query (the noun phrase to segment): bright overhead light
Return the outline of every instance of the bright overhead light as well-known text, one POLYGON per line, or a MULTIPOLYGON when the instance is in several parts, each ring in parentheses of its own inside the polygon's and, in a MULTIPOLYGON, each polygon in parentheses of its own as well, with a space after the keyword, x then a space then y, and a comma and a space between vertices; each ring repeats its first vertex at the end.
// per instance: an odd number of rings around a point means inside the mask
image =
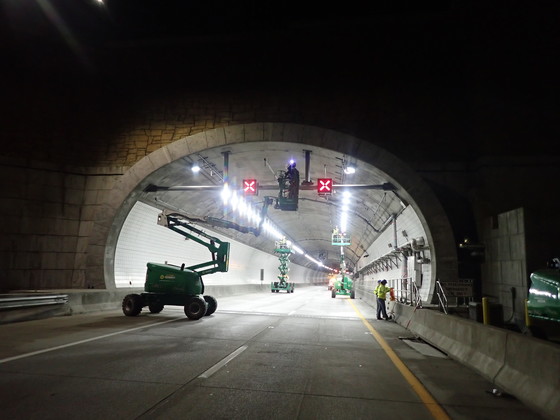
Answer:
POLYGON ((238 196, 234 191, 231 197, 231 201, 230 201, 232 209, 235 211, 237 208, 240 200, 238 196))
POLYGON ((193 163, 192 167, 191 168, 192 172, 194 173, 198 173, 201 169, 198 163, 193 163))
POLYGON ((350 165, 349 165, 344 168, 344 173, 347 174, 354 174, 356 171, 355 167, 350 165))
POLYGON ((232 195, 232 193, 227 183, 225 183, 222 190, 221 195, 223 202, 224 205, 227 205, 232 195))
POLYGON ((302 254, 303 256, 304 252, 302 249, 295 245, 293 245, 292 249, 293 247, 293 251, 294 250, 300 254, 302 254))

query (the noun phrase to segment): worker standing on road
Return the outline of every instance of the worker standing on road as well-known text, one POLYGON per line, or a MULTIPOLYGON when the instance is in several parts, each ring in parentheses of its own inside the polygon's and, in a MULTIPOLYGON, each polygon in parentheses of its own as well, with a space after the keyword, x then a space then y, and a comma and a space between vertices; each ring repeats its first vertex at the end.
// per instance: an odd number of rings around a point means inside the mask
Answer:
POLYGON ((378 286, 375 291, 377 298, 377 320, 381 320, 383 314, 383 319, 387 320, 389 317, 386 311, 386 294, 390 292, 390 288, 386 286, 387 282, 384 278, 378 286))

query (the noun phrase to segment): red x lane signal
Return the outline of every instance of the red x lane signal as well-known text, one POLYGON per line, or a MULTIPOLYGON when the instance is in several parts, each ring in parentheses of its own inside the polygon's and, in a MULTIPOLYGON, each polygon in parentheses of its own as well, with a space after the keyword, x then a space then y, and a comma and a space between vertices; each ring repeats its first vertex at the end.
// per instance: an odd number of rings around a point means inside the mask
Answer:
POLYGON ((255 179, 244 179, 243 182, 243 191, 244 195, 257 195, 258 191, 258 187, 257 180, 255 179))
POLYGON ((332 194, 333 190, 333 180, 330 178, 320 178, 318 179, 317 180, 317 191, 319 195, 328 195, 332 194))

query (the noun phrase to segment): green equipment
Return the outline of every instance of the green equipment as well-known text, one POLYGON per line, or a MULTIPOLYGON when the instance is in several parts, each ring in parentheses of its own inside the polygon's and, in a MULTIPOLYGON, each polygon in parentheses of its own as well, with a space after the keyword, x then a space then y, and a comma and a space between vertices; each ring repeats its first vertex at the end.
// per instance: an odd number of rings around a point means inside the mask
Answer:
POLYGON ((332 237, 331 241, 332 245, 340 246, 340 274, 336 276, 331 291, 331 297, 335 299, 337 295, 350 296, 351 300, 355 298, 355 291, 353 287, 353 280, 346 275, 346 266, 343 247, 351 244, 350 238, 344 233, 340 232, 338 228, 335 228, 332 233, 332 237))
POLYGON ((343 273, 337 276, 334 282, 333 287, 331 291, 331 297, 334 298, 338 295, 350 296, 351 300, 355 298, 355 291, 353 287, 353 281, 348 276, 343 273))
POLYGON ((530 276, 531 283, 527 303, 527 313, 528 317, 526 321, 532 333, 537 337, 546 338, 550 335, 559 335, 560 323, 560 258, 555 258, 548 263, 548 268, 534 271, 530 276))
POLYGON ((279 186, 279 192, 276 201, 275 208, 285 211, 297 211, 298 207, 299 193, 299 171, 297 170, 295 161, 291 161, 286 171, 279 171, 276 176, 279 186))
POLYGON ((288 246, 287 240, 284 238, 275 242, 275 248, 274 252, 278 255, 280 263, 279 269, 280 273, 278 276, 279 281, 271 282, 271 293, 277 293, 282 290, 286 291, 288 293, 294 293, 294 282, 288 282, 289 277, 288 276, 289 266, 288 266, 290 254, 294 251, 288 246))
POLYGON ((187 217, 178 213, 170 213, 164 210, 158 217, 158 224, 166 227, 208 248, 211 254, 211 261, 200 263, 187 267, 183 264, 179 266, 169 264, 147 263, 147 270, 144 293, 138 294, 130 294, 124 297, 122 304, 123 313, 127 316, 136 316, 140 314, 143 308, 147 306, 151 313, 158 313, 162 311, 165 305, 183 306, 185 314, 189 319, 197 320, 215 312, 217 308, 217 302, 215 298, 204 293, 203 275, 228 271, 230 244, 209 235, 184 221, 187 217))

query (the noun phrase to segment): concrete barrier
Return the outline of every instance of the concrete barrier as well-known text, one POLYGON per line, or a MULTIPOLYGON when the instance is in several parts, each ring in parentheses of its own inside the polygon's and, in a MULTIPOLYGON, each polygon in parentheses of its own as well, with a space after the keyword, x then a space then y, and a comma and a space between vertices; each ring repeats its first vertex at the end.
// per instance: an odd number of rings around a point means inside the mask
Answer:
POLYGON ((57 305, 24 307, 0 310, 0 324, 5 324, 19 322, 29 321, 37 319, 42 319, 54 317, 71 315, 71 309, 68 303, 57 305))
MULTIPOLYGON (((97 289, 75 289, 53 290, 24 290, 13 292, 13 296, 25 294, 63 294, 68 296, 68 300, 65 304, 44 306, 22 307, 0 310, 0 324, 27 321, 46 318, 120 309, 124 298, 127 294, 144 292, 142 288, 120 288, 115 290, 97 289)), ((270 283, 261 283, 257 284, 245 284, 223 285, 206 285, 204 294, 211 295, 217 298, 227 296, 241 295, 251 293, 270 292, 270 283)), ((308 286, 310 284, 296 284, 296 288, 308 286)))
POLYGON ((490 326, 485 326, 474 321, 444 314, 435 310, 419 309, 415 311, 413 307, 398 304, 395 308, 397 322, 435 346, 443 350, 450 356, 464 364, 472 367, 481 372, 487 377, 493 379, 503 366, 505 361, 507 337, 509 333, 505 330, 490 326))
POLYGON ((560 346, 515 332, 479 323, 475 321, 441 313, 430 309, 420 309, 396 303, 394 310, 396 322, 461 363, 472 368, 493 383, 495 387, 515 397, 547 418, 560 420, 560 346))
MULTIPOLYGON (((120 288, 113 290, 99 290, 91 289, 76 291, 67 291, 72 314, 84 313, 117 309, 121 308, 123 298, 128 294, 135 293, 141 294, 144 289, 134 288, 120 288)), ((256 284, 243 284, 239 285, 217 285, 219 286, 206 285, 204 295, 211 295, 217 298, 224 296, 241 295, 241 294, 254 293, 270 290, 270 285, 256 284)))
POLYGON ((513 333, 509 333, 507 338, 505 359, 507 361, 494 380, 498 387, 506 390, 511 389, 513 394, 519 399, 548 415, 553 419, 560 419, 560 350, 559 346, 542 340, 513 333))

